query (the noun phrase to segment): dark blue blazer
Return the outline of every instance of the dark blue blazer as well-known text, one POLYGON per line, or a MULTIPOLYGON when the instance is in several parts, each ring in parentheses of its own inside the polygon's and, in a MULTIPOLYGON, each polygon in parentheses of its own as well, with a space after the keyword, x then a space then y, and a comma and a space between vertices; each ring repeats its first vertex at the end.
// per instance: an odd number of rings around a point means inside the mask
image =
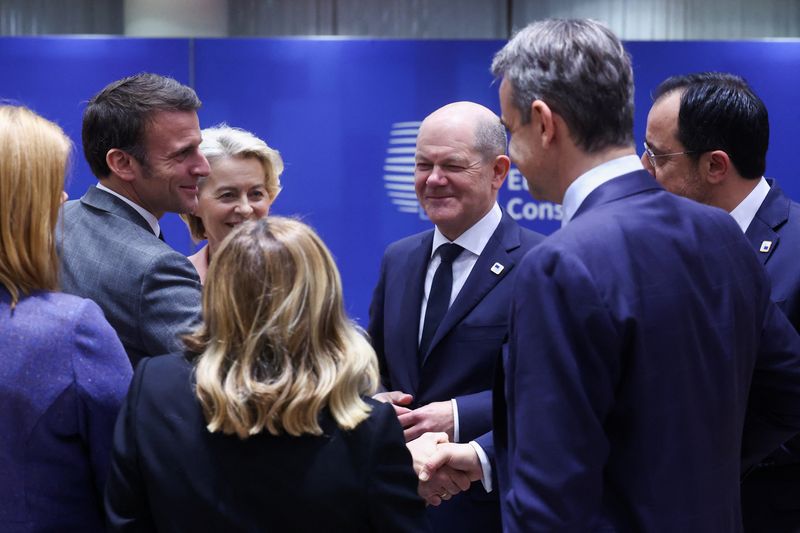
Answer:
MULTIPOLYGON (((797 255, 800 250, 800 205, 790 200, 773 180, 769 180, 771 188, 747 230, 746 234, 766 269, 772 285, 772 298, 787 316, 796 329, 800 331, 800 269, 798 265, 797 255), (768 251, 761 252, 764 242, 770 242, 768 251)), ((768 531, 773 532, 796 531, 800 526, 800 437, 795 437, 770 455, 763 465, 748 475, 742 485, 742 503, 746 531, 768 531)))
POLYGON ((391 407, 368 398, 372 411, 367 419, 350 431, 341 430, 326 409, 320 415, 321 436, 272 435, 264 431, 246 439, 210 432, 195 392, 194 366, 182 353, 143 359, 137 367, 129 393, 116 424, 106 500, 106 511, 110 532, 285 532, 300 533, 345 532, 424 533, 427 529, 423 500, 417 495, 417 481, 398 421, 391 407))
POLYGON ((769 180, 770 190, 746 232, 746 236, 756 250, 771 282, 773 299, 784 312, 798 331, 800 331, 800 272, 797 255, 800 250, 800 204, 795 203, 785 195, 775 181, 769 180), (764 241, 772 242, 767 253, 759 251, 764 241))
POLYGON ((549 237, 519 264, 512 306, 509 347, 499 397, 505 391, 507 417, 497 416, 495 441, 504 525, 507 531, 606 531, 731 533, 742 530, 739 488, 741 465, 752 465, 800 426, 800 339, 786 318, 770 300, 768 278, 742 233, 729 214, 665 192, 646 171, 639 171, 613 179, 590 193, 569 225, 549 237))
MULTIPOLYGON (((426 271, 431 254, 433 238, 432 230, 405 238, 390 245, 384 255, 379 279, 370 308, 369 333, 381 365, 383 384, 387 390, 401 390, 414 396, 414 407, 456 398, 458 404, 460 441, 466 442, 491 429, 491 394, 495 364, 507 336, 508 312, 516 266, 523 255, 542 240, 542 236, 519 226, 508 214, 504 214, 500 224, 490 239, 436 333, 420 369, 417 352, 420 315, 426 271), (499 275, 490 270, 496 262, 505 267, 499 275)), ((458 496, 430 513, 436 529, 445 522, 453 531, 460 527, 470 531, 489 531, 499 529, 498 508, 495 495, 488 495, 477 484, 464 496, 458 496)))

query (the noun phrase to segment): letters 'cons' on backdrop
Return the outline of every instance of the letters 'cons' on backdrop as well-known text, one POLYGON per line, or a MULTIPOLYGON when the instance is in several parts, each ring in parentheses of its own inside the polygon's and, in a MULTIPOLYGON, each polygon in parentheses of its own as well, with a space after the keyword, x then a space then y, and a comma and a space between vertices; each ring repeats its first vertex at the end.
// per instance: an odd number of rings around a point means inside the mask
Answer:
MULTIPOLYGON (((202 128, 223 122, 253 131, 282 153, 286 166, 283 178, 284 189, 272 209, 275 214, 298 215, 317 229, 335 255, 342 274, 348 311, 364 326, 383 248, 392 240, 431 227, 418 208, 413 192, 413 147, 418 124, 432 110, 454 100, 477 101, 500 113, 496 86, 489 72, 491 58, 504 41, 391 41, 324 39, 207 39, 41 38, 0 38, 0 99, 28 106, 61 125, 77 144, 67 191, 75 200, 95 181, 80 151, 80 120, 87 99, 111 81, 143 70, 169 75, 194 87, 205 104, 199 114, 202 128)), ((791 197, 799 199, 797 143, 800 138, 800 105, 796 97, 800 79, 800 41, 753 42, 626 42, 633 59, 636 84, 636 141, 641 147, 651 91, 668 75, 704 70, 726 70, 746 77, 770 109, 771 135, 767 175, 776 178, 791 197)), ((500 206, 526 226, 546 234, 560 225, 561 207, 532 200, 519 173, 513 168, 500 194, 500 206)), ((180 219, 168 214, 162 222, 167 239, 176 249, 188 254, 194 248, 180 219)))

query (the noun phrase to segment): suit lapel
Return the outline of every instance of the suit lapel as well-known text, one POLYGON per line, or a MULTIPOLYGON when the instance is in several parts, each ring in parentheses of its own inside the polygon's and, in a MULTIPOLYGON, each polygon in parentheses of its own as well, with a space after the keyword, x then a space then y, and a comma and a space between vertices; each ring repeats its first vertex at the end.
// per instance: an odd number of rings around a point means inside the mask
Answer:
POLYGON ((433 350, 440 341, 473 310, 478 303, 511 271, 515 263, 509 252, 520 246, 519 229, 513 227, 510 217, 505 213, 500 224, 491 237, 477 260, 464 285, 450 308, 445 315, 431 342, 429 349, 423 360, 423 365, 433 350), (502 265, 503 269, 499 274, 495 274, 491 269, 496 262, 502 265))
POLYGON ((770 181, 770 190, 748 228, 745 234, 757 253, 763 265, 767 262, 778 245, 779 241, 779 235, 776 230, 788 220, 790 205, 790 201, 782 192, 776 183, 770 181))
POLYGON ((398 331, 402 332, 400 349, 398 350, 396 359, 392 361, 394 368, 404 368, 410 388, 401 388, 415 395, 419 381, 418 344, 421 308, 424 291, 424 282, 431 253, 433 237, 433 230, 421 236, 419 243, 408 256, 404 267, 398 270, 399 275, 403 276, 404 287, 398 322, 398 331))
POLYGON ((146 220, 130 206, 120 199, 113 195, 91 186, 80 200, 83 204, 99 210, 105 211, 125 219, 146 230, 149 234, 154 235, 152 229, 146 220))

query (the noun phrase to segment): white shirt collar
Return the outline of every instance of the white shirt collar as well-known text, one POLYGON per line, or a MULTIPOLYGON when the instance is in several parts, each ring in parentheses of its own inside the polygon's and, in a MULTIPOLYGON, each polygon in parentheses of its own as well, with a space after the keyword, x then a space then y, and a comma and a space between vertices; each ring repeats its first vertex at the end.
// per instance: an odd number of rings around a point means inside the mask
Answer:
POLYGON ((758 210, 768 194, 770 190, 770 186, 764 177, 761 177, 757 185, 730 213, 743 232, 745 232, 753 220, 758 210))
POLYGON ((563 202, 563 215, 561 225, 565 226, 572 218, 588 195, 601 185, 608 181, 622 175, 639 170, 644 168, 639 157, 635 155, 628 155, 607 161, 591 169, 574 180, 566 190, 563 202))
MULTIPOLYGON (((472 226, 452 242, 478 256, 480 255, 491 237, 499 225, 502 218, 502 211, 496 202, 488 213, 472 226)), ((434 231, 433 244, 431 254, 431 258, 440 245, 450 243, 451 241, 441 233, 437 226, 434 231)))
POLYGON ((119 198, 134 209, 138 213, 142 216, 151 228, 156 237, 160 235, 160 227, 158 219, 153 214, 124 196, 112 190, 100 183, 95 186, 101 190, 113 195, 119 198))

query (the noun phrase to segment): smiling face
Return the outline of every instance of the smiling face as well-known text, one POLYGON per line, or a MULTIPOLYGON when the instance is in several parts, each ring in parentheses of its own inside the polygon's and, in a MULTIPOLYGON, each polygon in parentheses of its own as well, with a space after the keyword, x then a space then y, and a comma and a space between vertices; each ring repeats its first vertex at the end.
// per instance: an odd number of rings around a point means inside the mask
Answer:
POLYGON ((137 174, 135 179, 131 184, 134 196, 133 200, 159 218, 166 212, 187 213, 194 211, 197 204, 197 186, 198 180, 209 173, 209 163, 199 150, 201 136, 197 114, 192 111, 160 111, 153 114, 146 126, 144 144, 145 160, 135 164, 137 174))
POLYGON ((265 186, 265 172, 260 160, 254 157, 224 157, 213 161, 209 177, 202 182, 198 198, 198 205, 195 215, 202 220, 211 253, 228 234, 235 227, 245 221, 259 219, 267 216, 271 202, 265 186))
POLYGON ((454 240, 478 221, 492 208, 505 174, 497 176, 494 170, 495 161, 486 161, 475 148, 475 122, 459 115, 452 107, 449 111, 435 113, 422 122, 417 139, 415 173, 415 189, 418 200, 428 216, 447 238, 454 240))

